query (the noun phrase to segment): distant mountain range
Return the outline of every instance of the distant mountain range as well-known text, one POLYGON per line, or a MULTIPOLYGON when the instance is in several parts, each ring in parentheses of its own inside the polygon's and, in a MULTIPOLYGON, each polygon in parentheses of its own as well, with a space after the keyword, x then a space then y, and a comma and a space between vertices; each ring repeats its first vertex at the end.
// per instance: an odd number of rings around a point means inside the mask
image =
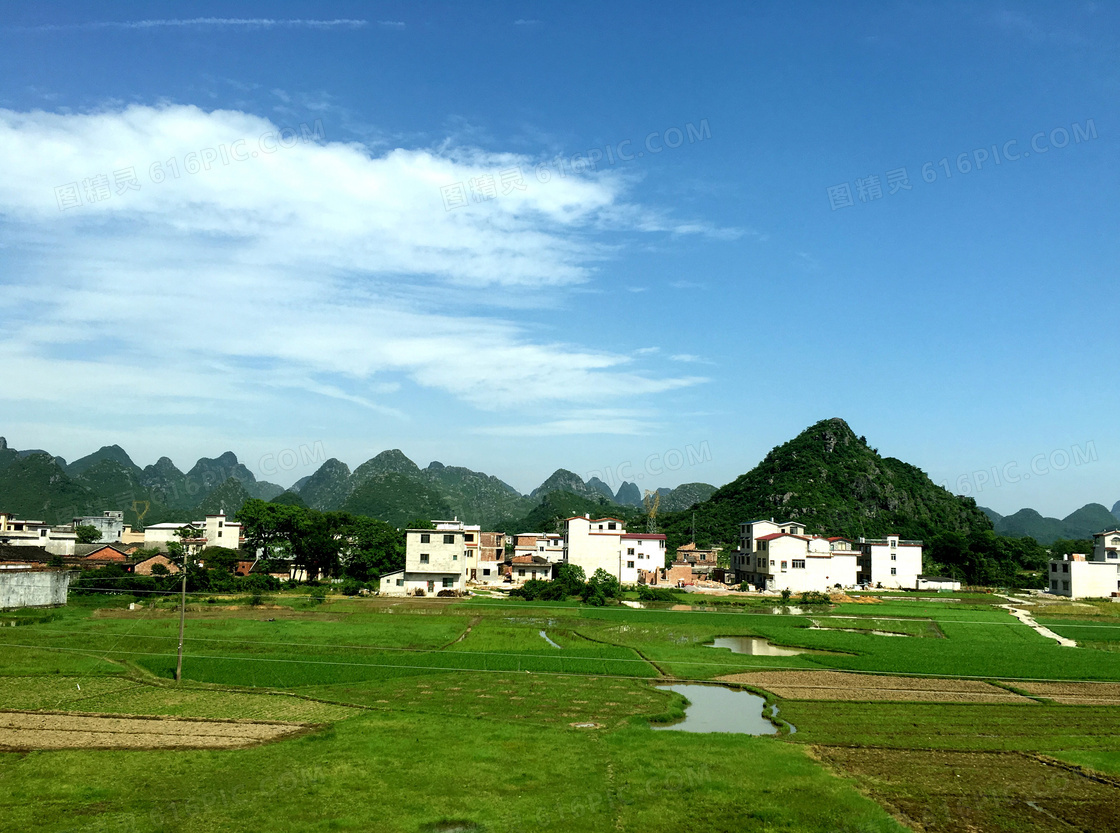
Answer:
MULTIPOLYGON (((287 490, 274 483, 257 480, 232 452, 200 459, 184 474, 166 456, 141 469, 119 445, 106 446, 71 463, 42 450, 16 451, 0 437, 0 509, 51 523, 68 523, 74 516, 123 509, 127 523, 139 527, 163 521, 184 521, 221 510, 233 516, 249 498, 303 505, 321 511, 342 511, 379 518, 399 527, 418 519, 452 517, 509 533, 554 531, 559 520, 576 514, 613 515, 644 530, 646 523, 642 489, 626 481, 615 490, 596 476, 586 481, 570 470, 558 469, 527 496, 493 475, 435 461, 423 469, 397 449, 384 451, 353 469, 333 457, 287 490)), ((881 457, 839 417, 814 424, 790 441, 773 449, 755 468, 719 489, 706 483, 686 483, 674 489, 659 489, 658 526, 669 535, 670 548, 689 541, 695 531, 697 542, 735 546, 740 522, 767 517, 800 520, 813 532, 872 537, 891 532, 914 538, 929 538, 942 531, 965 532, 988 528, 1009 536, 1032 536, 1045 545, 1059 538, 1083 538, 1119 523, 1120 501, 1110 510, 1092 503, 1063 519, 1045 518, 1030 508, 1005 517, 936 486, 921 470, 901 460, 881 457)))
POLYGON ((1015 537, 1031 537, 1045 545, 1060 539, 1091 539, 1093 534, 1120 526, 1120 500, 1110 510, 1100 503, 1089 503, 1062 519, 1043 516, 1034 509, 1024 508, 1011 515, 1003 516, 986 507, 979 507, 991 520, 997 534, 1015 537))
MULTIPOLYGON (((491 529, 515 531, 548 531, 560 512, 615 514, 630 519, 642 514, 642 494, 634 483, 623 483, 616 493, 596 477, 587 482, 572 472, 560 468, 527 497, 495 476, 433 461, 423 470, 398 449, 384 451, 352 470, 334 457, 286 490, 274 483, 257 480, 232 452, 198 460, 186 474, 165 457, 141 470, 119 445, 106 446, 71 463, 44 450, 17 451, 0 438, 0 508, 20 516, 64 524, 76 516, 112 509, 124 510, 126 523, 139 527, 164 521, 187 520, 220 511, 233 515, 251 498, 304 505, 322 511, 337 510, 376 517, 400 527, 419 518, 455 517, 491 529)), ((686 484, 676 489, 660 489, 662 509, 690 505, 716 490, 708 484, 686 484)))

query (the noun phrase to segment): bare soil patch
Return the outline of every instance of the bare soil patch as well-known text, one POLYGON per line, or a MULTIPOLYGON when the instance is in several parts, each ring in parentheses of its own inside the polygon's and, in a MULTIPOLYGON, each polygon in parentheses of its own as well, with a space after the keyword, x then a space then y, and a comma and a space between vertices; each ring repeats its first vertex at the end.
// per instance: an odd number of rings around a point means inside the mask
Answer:
POLYGON ((931 833, 1030 831, 1078 831, 1101 833, 1120 829, 1120 791, 1117 780, 1038 756, 1016 753, 922 751, 829 747, 813 747, 813 754, 830 766, 857 779, 864 789, 909 827, 931 833))
POLYGON ((80 714, 65 712, 48 712, 0 711, 0 750, 65 749, 137 749, 240 748, 307 732, 314 724, 232 720, 203 720, 168 717, 148 717, 80 714))
POLYGON ((1034 695, 1050 699, 1062 704, 1071 705, 1120 705, 1120 683, 1072 682, 1051 683, 1037 682, 1015 682, 1015 687, 1034 695))
POLYGON ((814 700, 877 701, 1031 704, 1035 701, 982 681, 952 680, 858 674, 830 671, 772 671, 733 674, 717 678, 722 681, 748 685, 766 690, 783 699, 814 700))

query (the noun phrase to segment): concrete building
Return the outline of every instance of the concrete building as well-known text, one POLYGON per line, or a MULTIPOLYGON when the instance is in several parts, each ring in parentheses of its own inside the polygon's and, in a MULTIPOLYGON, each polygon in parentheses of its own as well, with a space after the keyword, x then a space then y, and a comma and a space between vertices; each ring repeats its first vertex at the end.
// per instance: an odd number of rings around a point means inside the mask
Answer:
POLYGON ((208 515, 202 520, 187 522, 168 522, 150 525, 144 529, 142 542, 134 540, 136 533, 128 534, 126 543, 141 543, 146 547, 156 547, 166 549, 167 544, 180 541, 177 531, 185 526, 193 527, 198 533, 190 540, 190 550, 197 551, 206 547, 219 546, 231 549, 238 549, 243 541, 241 524, 228 520, 224 513, 208 515))
POLYGON ((104 511, 100 516, 83 516, 73 518, 72 526, 75 530, 79 526, 92 526, 98 529, 101 534, 97 542, 104 543, 121 542, 125 528, 123 511, 104 511))
POLYGON ((472 570, 477 574, 477 551, 482 533, 478 525, 467 525, 457 519, 450 521, 433 521, 434 529, 406 529, 406 569, 382 576, 379 591, 384 595, 435 595, 442 590, 464 591, 466 581, 472 570))
POLYGON ((512 557, 509 566, 509 576, 513 585, 518 586, 530 580, 550 580, 553 572, 553 562, 542 556, 534 554, 516 555, 512 557))
POLYGON ((18 519, 12 513, 0 512, 0 543, 12 546, 40 546, 53 555, 70 556, 75 555, 76 535, 71 528, 64 527, 54 527, 41 521, 18 519))
POLYGON ((28 607, 42 607, 66 605, 71 573, 65 570, 47 569, 32 564, 0 564, 0 610, 4 610, 28 607))
POLYGON ((588 579, 600 568, 616 577, 624 585, 638 584, 641 569, 647 571, 664 567, 666 540, 664 534, 644 533, 627 533, 624 522, 610 517, 593 519, 588 515, 568 518, 565 523, 563 562, 581 567, 588 579))
POLYGON ((952 578, 932 576, 920 576, 917 577, 916 590, 939 591, 946 591, 955 592, 961 590, 961 582, 952 578))
POLYGON ((564 546, 564 535, 557 533, 550 534, 542 533, 521 533, 515 536, 514 557, 536 555, 551 563, 559 563, 563 562, 564 546))
POLYGON ((1094 534, 1094 546, 1091 554, 1072 554, 1062 559, 1052 559, 1049 563, 1049 592, 1071 598, 1108 598, 1120 594, 1120 528, 1094 534))
POLYGON ((505 534, 496 532, 480 532, 477 562, 471 573, 468 577, 468 581, 486 585, 495 585, 503 582, 504 578, 501 573, 501 567, 505 559, 505 534))
POLYGON ((889 535, 880 539, 870 539, 860 538, 858 544, 860 553, 857 583, 888 589, 907 589, 916 587, 918 577, 922 571, 922 541, 900 539, 897 535, 889 535))
POLYGON ((779 522, 762 520, 740 524, 740 547, 730 558, 738 582, 746 582, 761 590, 803 592, 855 587, 860 584, 896 589, 915 588, 922 563, 922 542, 904 540, 893 534, 882 539, 861 539, 855 541, 839 536, 827 537, 806 534, 805 525, 794 521, 779 522))

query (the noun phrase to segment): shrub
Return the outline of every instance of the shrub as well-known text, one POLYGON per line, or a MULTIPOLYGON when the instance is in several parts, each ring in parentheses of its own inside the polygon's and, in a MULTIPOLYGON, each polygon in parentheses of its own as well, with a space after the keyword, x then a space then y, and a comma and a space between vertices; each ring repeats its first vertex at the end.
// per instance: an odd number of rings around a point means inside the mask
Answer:
POLYGON ((359 594, 360 590, 364 588, 365 584, 353 578, 346 578, 340 586, 342 593, 347 596, 355 596, 359 594))
MULTIPOLYGON (((565 599, 570 595, 565 585, 558 581, 549 581, 537 579, 531 579, 518 588, 511 589, 510 596, 531 600, 560 601, 565 599)), ((582 590, 582 586, 574 592, 578 595, 582 590)))
POLYGON ((639 600, 646 601, 655 601, 676 602, 677 598, 673 591, 665 588, 655 588, 644 585, 640 585, 637 591, 639 600))
POLYGON ((802 593, 800 597, 800 604, 805 606, 816 605, 827 605, 831 603, 830 597, 825 593, 817 591, 808 591, 802 593))
POLYGON ((781 601, 783 605, 789 604, 792 594, 788 588, 781 591, 781 601))

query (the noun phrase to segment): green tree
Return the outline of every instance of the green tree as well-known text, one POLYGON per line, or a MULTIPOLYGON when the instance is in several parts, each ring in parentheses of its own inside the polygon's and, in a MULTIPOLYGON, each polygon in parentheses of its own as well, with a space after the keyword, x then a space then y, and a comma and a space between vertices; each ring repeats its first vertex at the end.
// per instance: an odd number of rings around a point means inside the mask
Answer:
POLYGON ((404 534, 387 523, 379 520, 362 516, 346 518, 348 544, 341 554, 341 565, 347 576, 362 582, 375 581, 383 575, 404 568, 404 534))
POLYGON ((621 584, 617 578, 603 569, 599 567, 588 581, 588 583, 597 593, 602 595, 605 599, 616 599, 620 597, 622 592, 621 584))
POLYGON ((101 532, 96 526, 83 524, 75 527, 76 541, 80 544, 90 544, 99 541, 101 537, 101 532))
POLYGON ((565 563, 559 565, 554 583, 562 588, 565 596, 576 596, 581 594, 586 582, 584 569, 577 565, 565 563))

